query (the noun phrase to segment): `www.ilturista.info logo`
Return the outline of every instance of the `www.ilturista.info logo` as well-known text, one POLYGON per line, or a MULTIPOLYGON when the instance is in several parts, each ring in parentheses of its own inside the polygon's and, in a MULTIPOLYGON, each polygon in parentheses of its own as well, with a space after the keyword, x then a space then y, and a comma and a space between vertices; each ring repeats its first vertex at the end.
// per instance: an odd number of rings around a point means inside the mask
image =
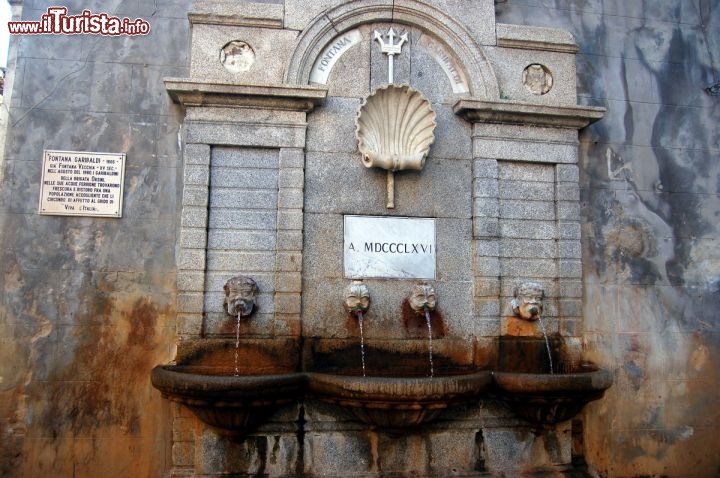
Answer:
POLYGON ((47 13, 42 15, 40 21, 22 21, 8 22, 9 34, 94 34, 114 36, 121 35, 147 35, 150 31, 150 25, 147 21, 140 19, 133 20, 111 16, 106 13, 94 14, 89 10, 84 10, 80 15, 67 15, 67 7, 51 7, 47 9, 47 13))

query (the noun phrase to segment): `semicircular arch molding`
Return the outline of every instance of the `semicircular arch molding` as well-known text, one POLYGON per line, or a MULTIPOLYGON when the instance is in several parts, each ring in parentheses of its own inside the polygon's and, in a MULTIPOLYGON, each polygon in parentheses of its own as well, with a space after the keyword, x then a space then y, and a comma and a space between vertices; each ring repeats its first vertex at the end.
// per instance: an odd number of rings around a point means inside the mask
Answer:
POLYGON ((300 35, 296 48, 287 66, 285 81, 291 84, 309 84, 313 66, 323 50, 340 34, 356 28, 363 24, 385 22, 406 24, 427 32, 444 43, 445 47, 455 55, 469 82, 470 96, 494 100, 500 97, 499 87, 491 64, 484 52, 464 26, 438 9, 412 0, 396 0, 392 2, 384 1, 360 0, 343 3, 317 16, 300 35))

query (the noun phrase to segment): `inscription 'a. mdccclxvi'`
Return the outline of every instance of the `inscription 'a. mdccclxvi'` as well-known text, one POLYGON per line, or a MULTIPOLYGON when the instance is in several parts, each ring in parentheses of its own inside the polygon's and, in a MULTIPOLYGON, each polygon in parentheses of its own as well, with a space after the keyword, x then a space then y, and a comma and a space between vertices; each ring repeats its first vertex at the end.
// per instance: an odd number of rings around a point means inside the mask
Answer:
MULTIPOLYGON (((409 243, 365 242, 362 250, 365 252, 375 253, 398 254, 433 254, 433 244, 409 243)), ((350 243, 348 250, 352 251, 356 251, 354 243, 350 243)))

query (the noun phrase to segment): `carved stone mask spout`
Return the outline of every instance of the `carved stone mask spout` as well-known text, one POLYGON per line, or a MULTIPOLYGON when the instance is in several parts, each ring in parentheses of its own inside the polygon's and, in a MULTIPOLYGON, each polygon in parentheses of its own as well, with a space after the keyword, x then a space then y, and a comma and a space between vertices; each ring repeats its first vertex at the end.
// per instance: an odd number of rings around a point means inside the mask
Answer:
POLYGON ((228 280, 224 287, 225 295, 224 305, 228 314, 234 317, 246 317, 251 315, 255 306, 255 301, 258 291, 258 287, 255 281, 249 277, 237 276, 228 280))
POLYGON ((408 301, 412 309, 419 314, 424 314, 426 309, 432 311, 435 309, 437 302, 435 289, 431 285, 426 282, 420 282, 415 284, 408 298, 408 301))
POLYGON ((366 313, 369 308, 371 300, 369 290, 367 286, 362 281, 356 280, 345 289, 344 307, 347 312, 354 315, 358 313, 366 313))
POLYGON ((514 314, 522 319, 532 321, 539 319, 543 312, 543 306, 542 302, 544 298, 544 290, 540 284, 533 282, 526 282, 515 287, 513 291, 514 297, 511 303, 514 314))

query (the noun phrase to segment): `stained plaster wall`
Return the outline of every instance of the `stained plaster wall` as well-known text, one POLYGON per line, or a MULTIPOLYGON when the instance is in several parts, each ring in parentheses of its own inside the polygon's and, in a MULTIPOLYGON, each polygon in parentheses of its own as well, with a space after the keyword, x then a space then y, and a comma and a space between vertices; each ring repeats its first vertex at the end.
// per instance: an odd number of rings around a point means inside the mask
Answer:
POLYGON ((720 211, 718 148, 720 103, 703 89, 719 80, 718 57, 720 6, 715 2, 542 2, 510 0, 498 6, 498 21, 560 27, 572 32, 581 48, 577 58, 580 103, 604 104, 608 109, 604 119, 581 134, 581 195, 583 207, 583 242, 585 338, 598 360, 616 368, 616 383, 603 402, 587 407, 587 457, 602 476, 714 476, 720 470, 713 437, 720 417, 718 390, 719 321, 714 311, 720 302, 717 217, 720 211))
MULTIPOLYGON (((169 407, 148 384, 148 369, 172 357, 175 279, 174 249, 178 222, 179 109, 168 101, 161 77, 186 75, 188 34, 187 2, 114 2, 97 8, 151 20, 152 37, 112 39, 89 37, 21 38, 2 186, 3 256, 1 424, 3 437, 2 471, 9 476, 106 474, 109 468, 131 476, 158 476, 169 467, 169 407), (122 220, 51 218, 35 215, 42 148, 128 152, 125 212, 122 220)), ((578 103, 607 105, 606 119, 582 132, 580 160, 583 239, 584 331, 589 355, 616 370, 615 383, 601 403, 589 405, 585 418, 585 454, 599 476, 715 476, 720 466, 711 435, 718 424, 718 320, 712 312, 719 304, 717 255, 718 165, 717 101, 702 89, 717 80, 720 7, 710 2, 541 2, 509 0, 496 6, 498 22, 563 28, 573 33, 578 46, 578 103)), ((286 26, 300 29, 321 5, 285 2, 286 26)), ((49 3, 25 1, 24 17, 37 20, 49 3)), ((176 441, 194 432, 194 419, 186 416, 187 428, 175 426, 176 441)), ((203 442, 220 467, 227 458, 212 453, 213 434, 203 442)), ((411 440, 397 449, 420 446, 411 440)), ((455 435, 450 431, 443 439, 449 444, 455 435)), ((338 463, 320 452, 319 459, 338 463)))
MULTIPOLYGON (((70 0, 61 4, 77 15, 85 8, 122 17, 141 18, 151 21, 151 33, 145 37, 118 37, 45 35, 13 37, 17 60, 0 190, 2 263, 0 315, 0 476, 161 476, 168 460, 171 433, 167 405, 149 384, 148 369, 173 357, 175 305, 175 252, 180 154, 179 131, 181 112, 167 96, 161 78, 186 74, 188 62, 188 1, 121 1, 85 2, 70 0), (37 214, 42 149, 127 153, 122 219, 41 216, 37 214)), ((29 0, 22 3, 22 19, 36 21, 56 2, 29 0)))

